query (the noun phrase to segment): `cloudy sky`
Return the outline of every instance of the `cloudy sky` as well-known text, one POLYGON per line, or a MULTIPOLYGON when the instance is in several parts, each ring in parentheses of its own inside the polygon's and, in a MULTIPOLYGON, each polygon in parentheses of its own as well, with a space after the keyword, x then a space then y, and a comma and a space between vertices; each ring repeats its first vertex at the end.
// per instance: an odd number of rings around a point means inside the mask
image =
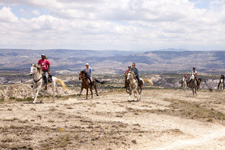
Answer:
POLYGON ((170 48, 196 50, 225 50, 225 0, 0 0, 0 48, 44 49, 73 49, 106 50, 154 50, 170 48))

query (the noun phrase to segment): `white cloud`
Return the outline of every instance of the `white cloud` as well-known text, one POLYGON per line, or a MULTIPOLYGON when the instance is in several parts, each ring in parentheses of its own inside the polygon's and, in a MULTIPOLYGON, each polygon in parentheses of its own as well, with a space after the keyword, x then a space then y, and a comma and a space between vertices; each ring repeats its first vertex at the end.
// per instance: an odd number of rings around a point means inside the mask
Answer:
MULTIPOLYGON (((225 49, 224 37, 225 23, 225 0, 212 0, 208 8, 197 8, 195 3, 202 3, 198 1, 194 3, 187 0, 159 0, 155 1, 145 0, 92 0, 31 0, 22 0, 18 2, 17 0, 2 0, 5 6, 0 10, 0 32, 3 31, 5 39, 3 44, 0 40, 0 44, 4 47, 13 45, 9 43, 15 42, 15 48, 59 48, 82 49, 120 49, 143 50, 167 48, 170 47, 176 48, 209 49, 213 40, 214 45, 214 49, 225 49), (11 10, 16 6, 20 6, 25 5, 29 7, 31 11, 35 16, 32 18, 22 18, 18 19, 17 14, 13 14, 11 10), (49 14, 41 15, 40 11, 43 9, 49 10, 49 14), (6 26, 1 22, 8 23, 6 26)), ((21 7, 20 12, 30 12, 21 7)))
POLYGON ((33 10, 32 13, 37 16, 41 15, 39 14, 41 13, 37 10, 33 10))
POLYGON ((0 11, 0 22, 9 23, 14 23, 18 21, 18 18, 12 13, 10 8, 8 7, 3 7, 0 11))

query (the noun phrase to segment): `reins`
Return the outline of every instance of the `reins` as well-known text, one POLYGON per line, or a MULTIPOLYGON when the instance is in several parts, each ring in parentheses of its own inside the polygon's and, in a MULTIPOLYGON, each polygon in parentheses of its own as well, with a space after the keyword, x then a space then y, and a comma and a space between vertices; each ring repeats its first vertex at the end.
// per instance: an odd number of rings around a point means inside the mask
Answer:
POLYGON ((33 78, 33 81, 37 84, 42 78, 43 77, 39 78, 40 79, 36 80, 33 78))

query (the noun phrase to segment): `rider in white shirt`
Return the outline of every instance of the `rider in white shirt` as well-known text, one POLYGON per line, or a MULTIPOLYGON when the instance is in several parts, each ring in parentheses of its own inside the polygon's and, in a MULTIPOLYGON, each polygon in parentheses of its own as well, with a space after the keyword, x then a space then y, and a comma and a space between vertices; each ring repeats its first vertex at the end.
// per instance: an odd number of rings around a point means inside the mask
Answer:
POLYGON ((190 82, 192 80, 196 80, 197 81, 197 85, 200 86, 200 81, 198 79, 198 74, 195 67, 193 67, 193 69, 191 73, 191 77, 190 80, 191 78, 190 82))
POLYGON ((195 67, 193 67, 193 71, 191 73, 191 78, 193 74, 194 76, 197 80, 198 74, 195 67))

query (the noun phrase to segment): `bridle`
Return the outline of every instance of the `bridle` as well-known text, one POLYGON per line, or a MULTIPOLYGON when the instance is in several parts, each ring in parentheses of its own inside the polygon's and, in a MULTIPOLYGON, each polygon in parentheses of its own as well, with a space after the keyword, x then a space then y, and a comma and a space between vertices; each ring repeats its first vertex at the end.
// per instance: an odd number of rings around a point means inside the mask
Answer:
POLYGON ((81 79, 85 79, 86 77, 85 78, 85 73, 81 71, 79 75, 79 81, 81 79))
MULTIPOLYGON (((129 82, 131 77, 129 76, 133 75, 130 71, 128 74, 127 80, 128 80, 129 82), (129 77, 129 78, 128 79, 128 77, 129 77)), ((137 81, 133 78, 134 82, 132 84, 130 83, 133 88, 134 83, 135 85, 137 81)))
MULTIPOLYGON (((34 79, 34 73, 35 75, 34 71, 31 75, 30 73, 30 76, 33 76, 33 81, 37 84, 42 78, 42 76, 37 80, 34 79)), ((32 67, 36 67, 37 68, 36 66, 32 66, 32 67)))

